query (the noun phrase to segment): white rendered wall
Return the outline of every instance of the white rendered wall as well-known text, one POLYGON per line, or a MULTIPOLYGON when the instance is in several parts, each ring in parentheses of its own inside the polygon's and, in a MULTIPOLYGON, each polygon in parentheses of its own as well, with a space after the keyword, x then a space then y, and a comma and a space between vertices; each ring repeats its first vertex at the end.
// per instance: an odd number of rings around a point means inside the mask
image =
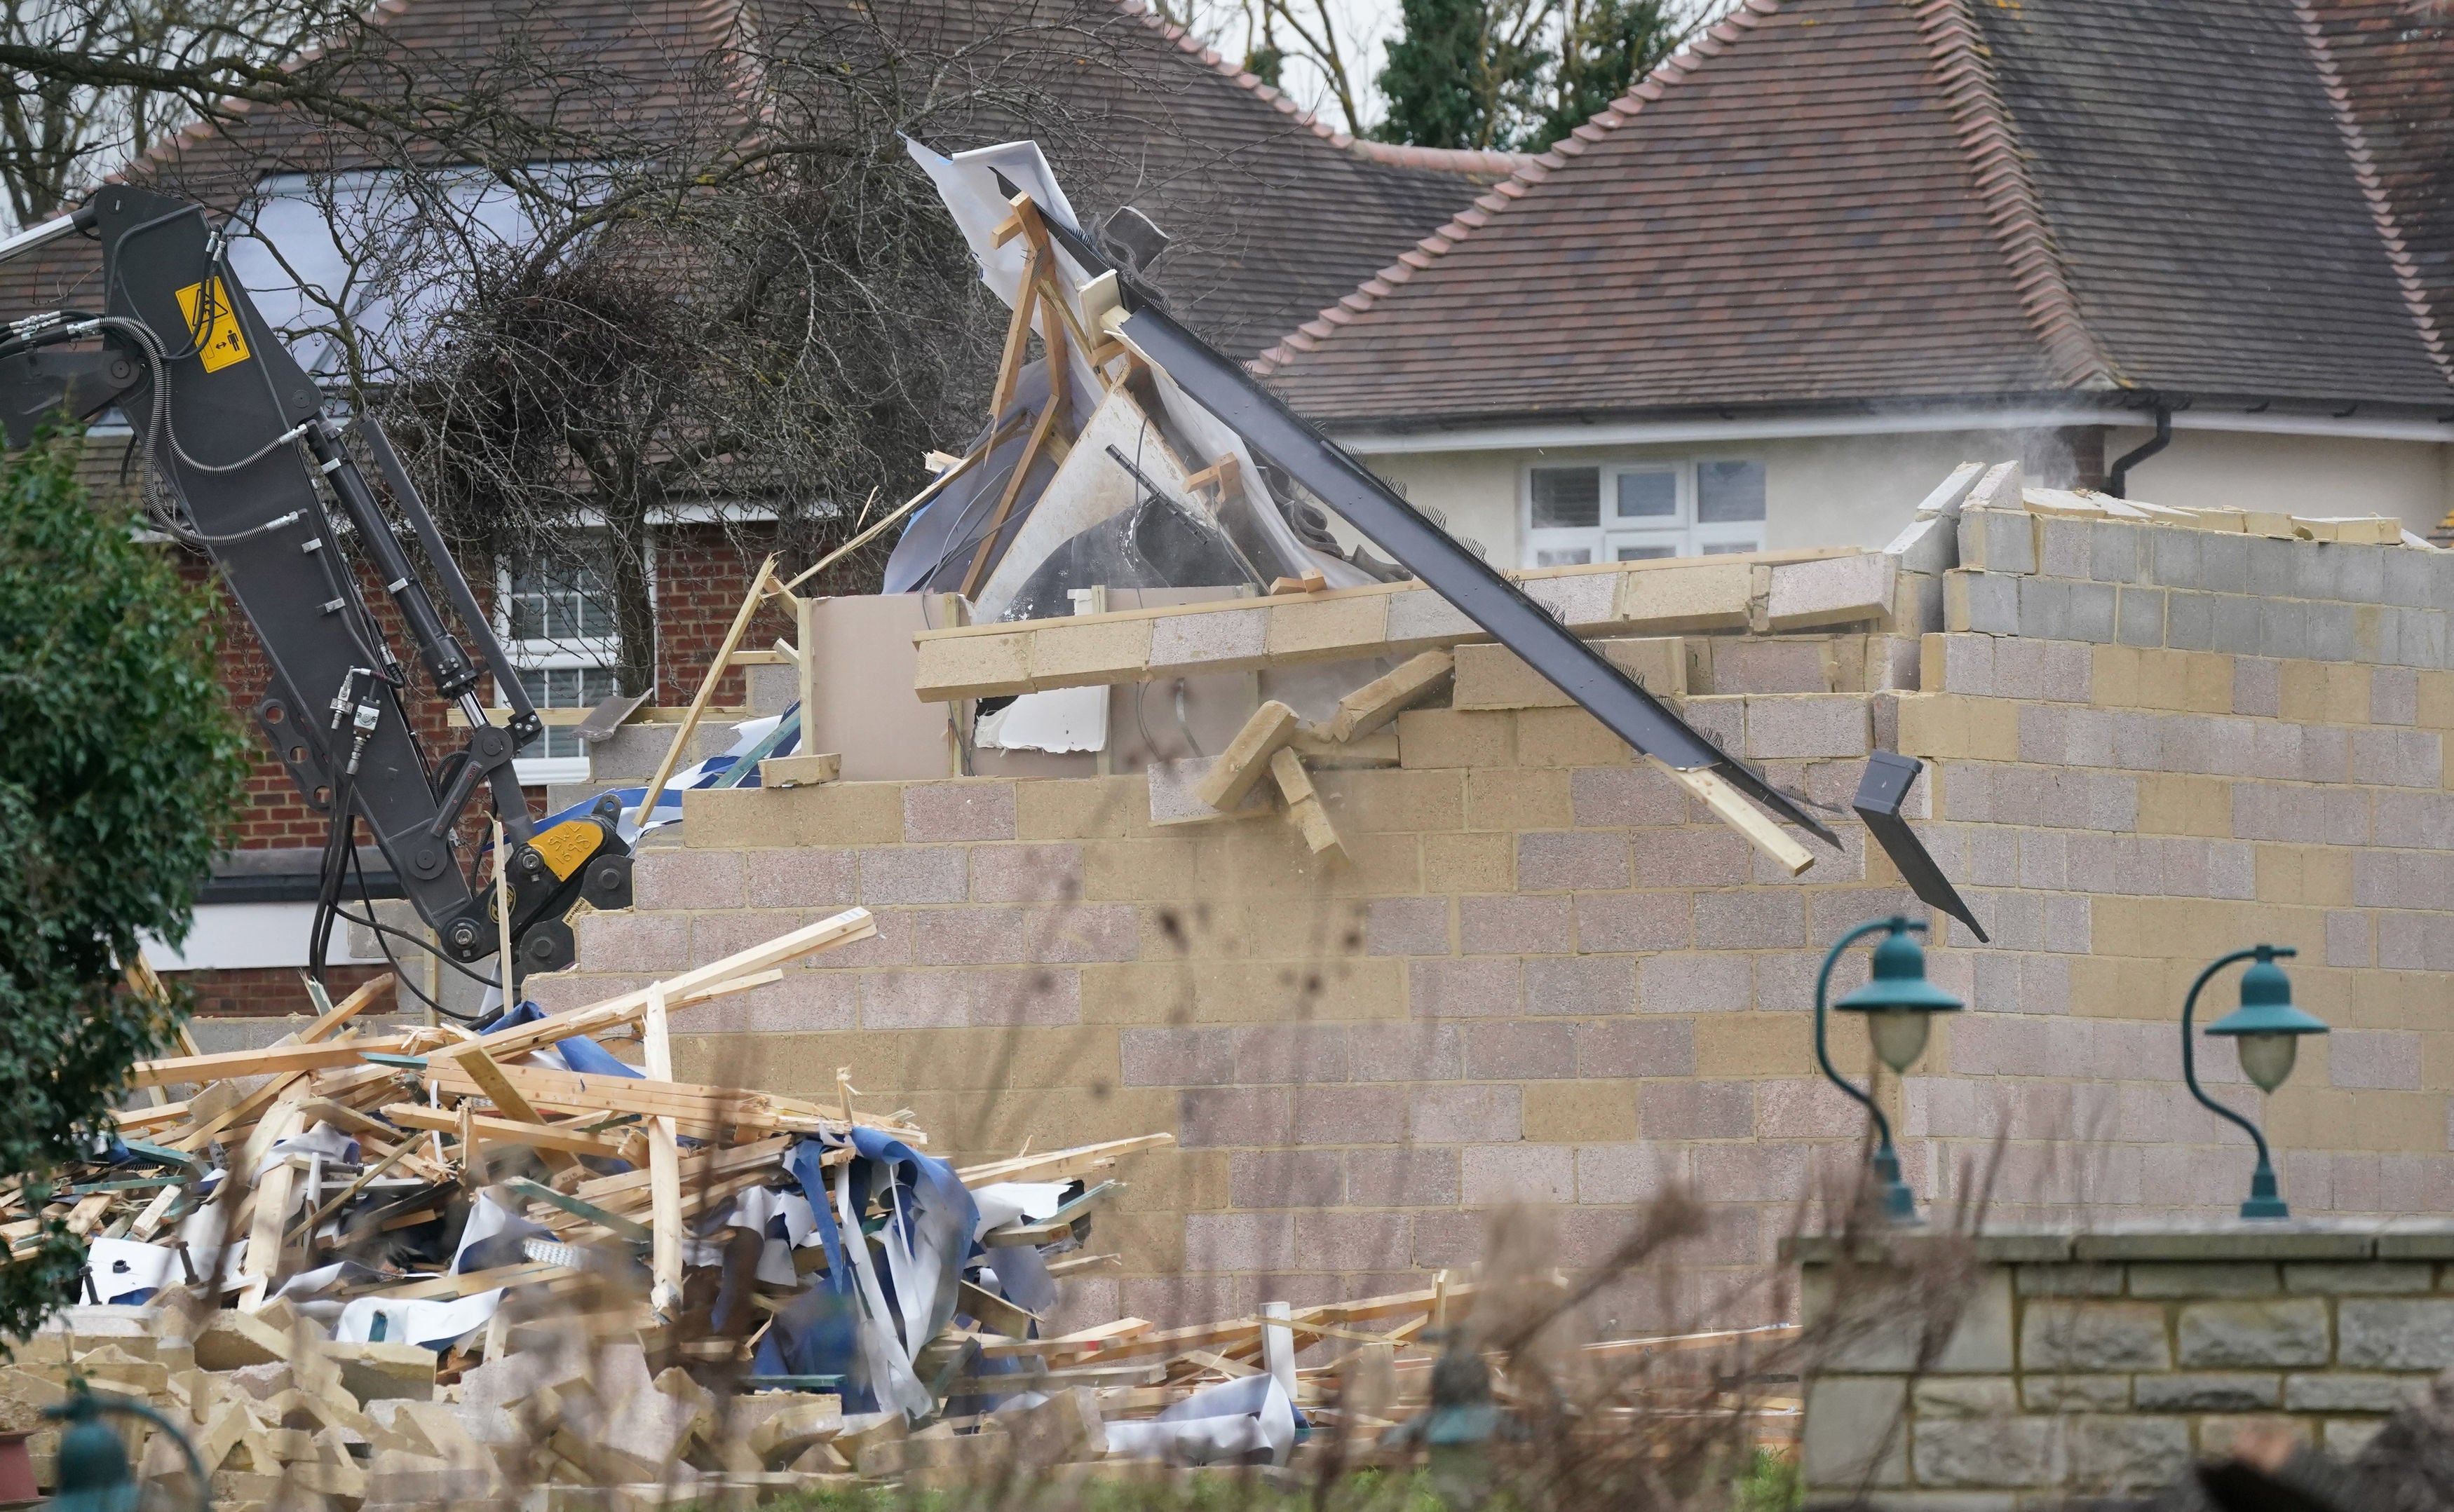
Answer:
MULTIPOLYGON (((1364 459, 1379 475, 1402 486, 1409 500, 1442 511, 1453 532, 1481 541, 1495 566, 1523 566, 1520 530, 1525 470, 1530 465, 1760 458, 1766 468, 1766 546, 1772 549, 1841 545, 1880 547, 1906 522, 1917 502, 1960 461, 2026 457, 2034 468, 2050 434, 1970 431, 1770 439, 1695 445, 1365 452, 1364 459)), ((2135 497, 2178 505, 2232 507, 2310 514, 2388 514, 2424 535, 2454 506, 2447 444, 2178 429, 2168 449, 2133 469, 2129 490, 2135 497)), ((2143 429, 2107 429, 2104 451, 2107 464, 2148 438, 2143 429)))

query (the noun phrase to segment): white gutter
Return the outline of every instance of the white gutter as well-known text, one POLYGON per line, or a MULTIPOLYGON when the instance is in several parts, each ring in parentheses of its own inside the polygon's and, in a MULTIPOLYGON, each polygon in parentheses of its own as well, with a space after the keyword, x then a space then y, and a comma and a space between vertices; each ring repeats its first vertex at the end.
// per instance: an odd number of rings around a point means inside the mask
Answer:
MULTIPOLYGON (((2035 407, 2022 408, 1908 409, 1869 414, 1785 415, 1582 424, 1556 422, 1407 431, 1338 430, 1332 438, 1347 449, 1362 456, 1647 445, 1716 443, 1765 439, 1947 432, 2026 430, 2082 425, 2148 428, 2153 423, 2148 413, 2087 408, 2035 407)), ((2255 414, 2209 409, 2175 411, 2175 428, 2353 439, 2454 442, 2454 425, 2425 420, 2343 418, 2270 412, 2255 414)))

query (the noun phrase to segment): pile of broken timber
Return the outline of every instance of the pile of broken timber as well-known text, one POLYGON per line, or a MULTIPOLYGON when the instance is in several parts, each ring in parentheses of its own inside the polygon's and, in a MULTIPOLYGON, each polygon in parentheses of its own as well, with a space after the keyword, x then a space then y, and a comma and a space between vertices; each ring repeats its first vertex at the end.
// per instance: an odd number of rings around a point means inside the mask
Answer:
MULTIPOLYGON (((147 1403, 181 1425, 209 1467, 216 1505, 298 1512, 470 1504, 641 1512, 686 1502, 746 1504, 791 1493, 892 1482, 917 1491, 996 1483, 1012 1478, 1138 1479, 1170 1471, 1168 1462, 1111 1442, 1112 1426, 1152 1420, 1205 1391, 1261 1373, 1286 1372, 1306 1435, 1281 1476, 1416 1461, 1443 1340, 1470 1336, 1475 1282, 1424 1290, 1165 1330, 1131 1318, 1053 1338, 1026 1340, 951 1328, 939 1347, 1016 1373, 955 1377, 953 1393, 976 1393, 987 1380, 1013 1396, 941 1401, 937 1415, 845 1414, 835 1392, 755 1387, 620 1305, 613 1287, 546 1286, 555 1303, 461 1356, 401 1343, 340 1343, 286 1301, 250 1312, 210 1309, 180 1294, 137 1306, 70 1306, 0 1366, 0 1418, 18 1422, 65 1397, 67 1380, 147 1403), (1294 1369, 1295 1352, 1311 1347, 1329 1363, 1294 1369)), ((1703 1417, 1764 1445, 1794 1444, 1800 1414, 1793 1387, 1747 1388, 1750 1352, 1795 1337, 1794 1326, 1587 1343, 1539 1382, 1512 1380, 1507 1362, 1491 1356, 1493 1399, 1502 1412, 1531 1416, 1557 1409, 1552 1388, 1564 1370, 1620 1384, 1580 1414, 1573 1432, 1602 1449, 1643 1451, 1648 1436, 1703 1417)), ((131 1433, 139 1476, 164 1494, 189 1494, 185 1461, 166 1436, 131 1433)), ((58 1428, 45 1427, 30 1442, 39 1481, 50 1488, 58 1428)))
MULTIPOLYGON (((922 1487, 1066 1465, 1131 1475, 1197 1455, 1159 1417, 1218 1421, 1211 1406, 1249 1383, 1350 1456, 1412 1452, 1401 1430, 1422 1411, 1439 1341, 1468 1338, 1475 1283, 1166 1330, 1136 1318, 1062 1332, 1005 1294, 1026 1256, 1052 1280, 1118 1262, 1085 1250, 1093 1213, 1123 1186, 1098 1175, 1125 1154, 1172 1143, 1161 1133, 943 1169, 990 1212, 955 1239, 948 1308, 905 1345, 921 1393, 846 1414, 847 1377, 771 1373, 777 1340, 812 1354, 804 1306, 836 1262, 815 1233, 795 1234, 776 1209, 818 1197, 843 1223, 851 1271, 884 1255, 913 1188, 853 1179, 880 1139, 925 1147, 908 1114, 866 1115, 844 1081, 835 1105, 674 1079, 667 1021, 672 1011, 774 980, 781 964, 872 934, 870 916, 857 908, 608 1002, 476 1033, 449 1025, 371 1033, 357 1022, 389 989, 380 979, 270 1048, 141 1064, 135 1085, 186 1096, 124 1112, 106 1157, 5 1191, 10 1242, 20 1255, 65 1231, 89 1243, 83 1294, 0 1366, 0 1428, 31 1427, 38 1482, 53 1485, 58 1430, 33 1419, 77 1382, 148 1403, 182 1428, 223 1506, 306 1512, 527 1501, 628 1508, 889 1480, 922 1487), (638 1039, 644 1076, 588 1069, 597 1036, 638 1039), (1337 1359, 1298 1370, 1306 1349, 1337 1359)), ((138 1474, 169 1496, 197 1491, 175 1441, 128 1419, 138 1474)), ((873 1291, 828 1285, 870 1327, 880 1323, 873 1291)), ((1261 1458, 1286 1467, 1285 1435, 1261 1458)))

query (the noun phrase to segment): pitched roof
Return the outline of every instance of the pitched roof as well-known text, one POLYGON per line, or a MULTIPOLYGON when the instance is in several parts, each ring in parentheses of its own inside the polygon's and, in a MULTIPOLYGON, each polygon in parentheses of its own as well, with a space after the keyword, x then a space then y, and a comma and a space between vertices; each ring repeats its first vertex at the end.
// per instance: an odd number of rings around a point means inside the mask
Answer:
MULTIPOLYGON (((1290 100, 1133 0, 901 0, 895 23, 967 43, 994 34, 1005 40, 1001 77, 1040 90, 1064 117, 1062 130, 1042 137, 1053 166, 1086 218, 1131 202, 1177 239, 1150 273, 1179 316, 1226 351, 1256 354, 1304 315, 1342 293, 1528 159, 1519 154, 1437 151, 1359 142, 1311 118, 1290 100), (1063 68, 1050 71, 1033 37, 1044 28, 1060 46, 1063 68), (1082 46, 1085 28, 1097 46, 1082 46)), ((954 124, 931 145, 954 150, 1032 133, 1036 123, 991 109, 954 124)), ((815 14, 855 13, 860 0, 765 0, 815 14)))
POLYGON ((2339 70, 2343 105, 2361 134, 2377 183, 2391 211, 2408 270, 2439 335, 2454 328, 2454 14, 2430 0, 2310 0, 2304 21, 2314 23, 2321 43, 2339 70))
MULTIPOLYGON (((709 108, 752 109, 751 91, 725 79, 745 56, 798 58, 810 48, 861 54, 860 66, 891 67, 894 56, 965 48, 985 83, 931 105, 920 129, 935 147, 953 150, 1053 129, 1016 103, 1055 114, 1051 157, 1086 210, 1135 202, 1178 239, 1152 274, 1191 323, 1228 350, 1250 354, 1444 220, 1469 198, 1525 161, 1515 154, 1432 152, 1358 143, 1316 122, 1281 95, 1127 0, 911 0, 877 8, 857 0, 383 0, 373 14, 380 41, 406 71, 459 82, 515 66, 541 79, 568 61, 570 97, 523 96, 524 107, 623 141, 677 139, 698 129, 709 108)), ((177 184, 211 204, 234 204, 264 172, 328 170, 353 163, 352 142, 296 110, 249 110, 230 131, 192 131, 156 150, 135 172, 177 184)), ((0 267, 0 313, 13 315, 91 298, 98 252, 71 240, 0 267)))
POLYGON ((2444 408, 2454 392, 2407 254, 2398 256, 2394 205, 2376 186, 2323 40, 2293 0, 1747 0, 1740 10, 1587 126, 1275 347, 1258 366, 1293 403, 1325 422, 1379 425, 2047 396, 2126 388, 2214 400, 2444 408))

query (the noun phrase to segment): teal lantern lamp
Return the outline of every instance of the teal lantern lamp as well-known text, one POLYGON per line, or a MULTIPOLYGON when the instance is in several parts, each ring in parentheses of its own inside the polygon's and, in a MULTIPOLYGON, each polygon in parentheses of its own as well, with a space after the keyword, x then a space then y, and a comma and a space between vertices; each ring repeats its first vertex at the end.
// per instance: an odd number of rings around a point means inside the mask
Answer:
POLYGON ((2261 945, 2220 957, 2201 973, 2188 992, 2182 1017, 2182 1067, 2186 1085, 2199 1102, 2250 1134, 2258 1155, 2249 1194, 2239 1211, 2243 1219, 2288 1219, 2288 1204, 2280 1197, 2268 1145, 2256 1123, 2208 1096, 2197 1079, 2191 1025, 2199 994, 2220 969, 2246 959, 2254 962, 2242 976, 2240 1008, 2206 1027, 2205 1034, 2234 1037, 2243 1072, 2263 1093, 2271 1094, 2288 1078, 2296 1063, 2300 1038, 2330 1031, 2326 1023, 2293 1005, 2289 980, 2277 959, 2297 957, 2297 948, 2261 945))
POLYGON ((1816 990, 1815 1046, 1819 1064, 1829 1080, 1868 1110, 1879 1139, 1872 1162, 1885 1214, 1895 1225, 1921 1224, 1913 1195, 1903 1180, 1888 1120, 1871 1095, 1842 1078, 1829 1056, 1826 1035, 1826 1001, 1831 974, 1844 951, 1859 939, 1879 930, 1887 932, 1873 951, 1871 979, 1837 1004, 1839 1011, 1863 1014, 1876 1057, 1897 1074, 1903 1074, 1927 1046, 1934 1014, 1961 1010, 1962 1002, 1926 980, 1922 949, 1911 934, 1928 927, 1900 915, 1861 925, 1842 936, 1829 950, 1819 974, 1816 990))
POLYGON ((66 1421, 56 1458, 57 1493, 49 1504, 49 1512, 136 1512, 141 1493, 120 1436, 102 1420, 105 1412, 117 1412, 145 1418, 169 1434, 185 1454, 194 1483, 197 1512, 211 1512, 211 1482, 191 1442, 172 1422, 145 1403, 121 1397, 93 1393, 81 1379, 71 1381, 68 1400, 43 1410, 45 1416, 66 1421))

